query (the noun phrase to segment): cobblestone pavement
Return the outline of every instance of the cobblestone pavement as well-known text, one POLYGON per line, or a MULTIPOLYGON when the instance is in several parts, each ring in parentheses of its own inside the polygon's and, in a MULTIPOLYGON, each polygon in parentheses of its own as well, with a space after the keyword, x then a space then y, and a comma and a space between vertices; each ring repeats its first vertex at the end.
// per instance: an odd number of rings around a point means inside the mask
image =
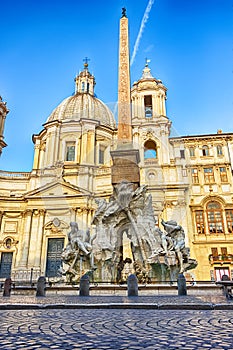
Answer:
POLYGON ((92 349, 102 350, 107 349, 125 349, 132 350, 145 349, 149 350, 166 349, 202 350, 207 349, 233 349, 233 310, 169 310, 107 309, 69 309, 54 309, 50 310, 0 310, 0 346, 1 350, 30 349, 81 349, 85 350, 92 349))

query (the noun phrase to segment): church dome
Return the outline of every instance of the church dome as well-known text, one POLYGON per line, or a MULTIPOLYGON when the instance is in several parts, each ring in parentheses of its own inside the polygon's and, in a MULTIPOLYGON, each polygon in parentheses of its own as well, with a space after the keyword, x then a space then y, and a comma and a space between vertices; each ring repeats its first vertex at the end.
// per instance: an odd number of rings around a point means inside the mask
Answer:
POLYGON ((48 118, 47 123, 56 120, 62 121, 69 120, 79 120, 83 118, 88 119, 96 120, 100 122, 100 124, 115 128, 115 122, 114 117, 112 113, 108 107, 101 101, 95 97, 90 94, 86 93, 76 93, 76 94, 65 99, 56 107, 48 118))
POLYGON ((84 65, 84 70, 75 78, 76 88, 75 94, 63 100, 53 111, 47 120, 47 122, 51 122, 57 120, 61 121, 76 120, 78 121, 83 118, 95 120, 100 122, 100 124, 114 128, 115 126, 115 120, 113 115, 109 108, 105 105, 102 101, 95 97, 94 92, 95 80, 94 76, 89 73, 88 69, 88 65, 86 62, 84 65))

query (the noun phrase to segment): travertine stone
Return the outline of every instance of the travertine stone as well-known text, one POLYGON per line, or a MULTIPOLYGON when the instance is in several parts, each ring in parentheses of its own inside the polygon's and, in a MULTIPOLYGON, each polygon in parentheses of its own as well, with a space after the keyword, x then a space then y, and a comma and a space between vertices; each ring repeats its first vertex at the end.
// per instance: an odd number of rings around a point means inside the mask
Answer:
POLYGON ((43 276, 41 276, 38 278, 37 285, 36 297, 44 297, 46 292, 46 278, 43 276))
POLYGON ((178 290, 178 295, 182 296, 187 295, 186 279, 185 278, 183 274, 184 273, 180 273, 178 276, 177 282, 178 290))
POLYGON ((127 281, 127 287, 128 297, 137 296, 138 296, 138 283, 137 278, 135 274, 132 274, 128 276, 127 281))
POLYGON ((87 276, 86 274, 82 276, 80 280, 80 286, 79 295, 82 296, 89 296, 89 279, 88 274, 87 276))
POLYGON ((11 292, 11 288, 12 282, 11 278, 7 278, 4 283, 4 286, 3 297, 10 297, 11 292))
POLYGON ((112 172, 112 182, 113 186, 114 186, 125 180, 134 183, 138 186, 140 185, 140 173, 138 165, 139 159, 139 154, 138 150, 135 150, 131 148, 132 149, 121 150, 119 149, 115 151, 111 152, 111 154, 113 161, 113 165, 111 170, 112 172))

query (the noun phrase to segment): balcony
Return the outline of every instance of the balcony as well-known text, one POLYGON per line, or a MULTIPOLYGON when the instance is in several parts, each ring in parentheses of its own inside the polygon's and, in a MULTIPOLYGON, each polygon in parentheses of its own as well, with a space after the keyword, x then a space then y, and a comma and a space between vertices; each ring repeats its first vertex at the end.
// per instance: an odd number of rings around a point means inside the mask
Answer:
POLYGON ((225 255, 220 254, 215 256, 212 254, 210 255, 209 256, 209 261, 211 265, 218 264, 233 264, 233 254, 229 254, 225 255))

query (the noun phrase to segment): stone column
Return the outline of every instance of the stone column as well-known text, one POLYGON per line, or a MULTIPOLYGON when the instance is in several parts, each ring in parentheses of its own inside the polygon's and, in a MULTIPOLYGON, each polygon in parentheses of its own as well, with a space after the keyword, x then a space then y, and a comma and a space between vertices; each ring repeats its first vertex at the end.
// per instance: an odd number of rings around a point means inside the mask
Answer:
POLYGON ((38 140, 36 140, 36 143, 34 149, 34 156, 33 169, 38 169, 39 163, 39 157, 40 147, 40 143, 39 145, 40 141, 38 140))
POLYGON ((4 213, 4 211, 0 211, 0 231, 1 233, 2 220, 4 213))
POLYGON ((87 208, 83 208, 82 217, 82 219, 83 227, 81 228, 86 229, 87 225, 87 221, 88 209, 87 208))
POLYGON ((35 259, 36 258, 37 246, 39 242, 39 236, 38 238, 39 230, 39 212, 38 210, 34 210, 33 212, 31 230, 29 245, 28 262, 28 268, 30 268, 34 267, 35 259))
POLYGON ((76 214, 77 208, 73 207, 75 208, 71 208, 70 211, 71 216, 70 217, 70 221, 72 222, 76 222, 76 214))
POLYGON ((43 210, 39 210, 38 227, 38 232, 36 242, 36 247, 35 256, 34 267, 35 269, 37 274, 41 273, 41 257, 42 253, 43 235, 43 230, 45 218, 45 211, 43 210))
POLYGON ((156 104, 156 95, 152 95, 152 107, 153 117, 155 113, 157 111, 156 104))
POLYGON ((82 136, 81 152, 81 164, 82 164, 87 162, 87 132, 85 129, 84 132, 82 136))
POLYGON ((95 156, 94 158, 95 146, 95 134, 93 130, 89 130, 88 133, 87 138, 87 142, 88 158, 88 163, 92 164, 93 166, 94 164, 94 160, 95 156))
POLYGON ((49 150, 53 150, 54 136, 54 132, 50 132, 48 138, 47 138, 46 155, 46 165, 52 165, 53 156, 53 152, 48 152, 49 150))
POLYGON ((166 97, 167 96, 163 95, 163 115, 166 116, 166 105, 165 100, 166 102, 166 97))
POLYGON ((80 135, 77 139, 76 146, 77 149, 76 156, 77 154, 76 158, 78 165, 81 161, 81 139, 80 135))
POLYGON ((28 261, 29 246, 30 240, 32 223, 32 219, 33 211, 31 210, 26 210, 24 214, 24 227, 21 233, 20 241, 21 251, 19 254, 20 258, 19 265, 19 267, 26 269, 28 261))

